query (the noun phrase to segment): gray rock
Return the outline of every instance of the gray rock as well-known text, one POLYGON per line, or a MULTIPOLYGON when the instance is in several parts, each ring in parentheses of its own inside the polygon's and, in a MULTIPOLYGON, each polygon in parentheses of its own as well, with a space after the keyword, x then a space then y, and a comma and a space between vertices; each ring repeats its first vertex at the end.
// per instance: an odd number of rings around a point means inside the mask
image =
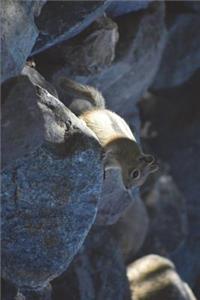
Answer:
MULTIPOLYGON (((136 102, 147 89, 152 82, 158 68, 165 41, 166 35, 164 19, 165 11, 164 2, 155 2, 148 7, 150 8, 141 13, 135 13, 123 16, 117 21, 120 38, 116 48, 116 56, 112 65, 104 70, 100 73, 89 77, 79 76, 80 74, 78 70, 76 72, 75 80, 88 83, 96 87, 103 92, 108 107, 122 115, 130 114, 136 102)), ((65 66, 53 74, 52 81, 56 84, 57 78, 62 75, 72 76, 71 70, 65 66)), ((60 94, 59 96, 63 102, 67 101, 60 94)), ((75 74, 74 69, 73 70, 73 74, 75 74)))
POLYGON ((35 290, 29 290, 23 289, 19 291, 18 292, 15 298, 15 300, 52 300, 51 293, 52 295, 52 289, 50 284, 44 288, 43 289, 34 291, 35 290))
POLYGON ((38 35, 38 31, 36 26, 34 22, 34 17, 40 13, 40 10, 46 1, 25 1, 3 0, 1 6, 1 22, 2 38, 1 42, 2 46, 2 61, 3 61, 1 73, 1 81, 4 81, 10 77, 18 75, 21 71, 24 65, 27 58, 30 54, 32 48, 38 35))
POLYGON ((188 232, 188 223, 185 198, 181 194, 172 177, 164 173, 160 172, 160 174, 155 176, 154 183, 147 182, 142 188, 142 198, 145 202, 150 217, 149 230, 147 239, 144 246, 143 251, 146 251, 148 253, 155 253, 167 256, 174 251, 181 245, 185 242, 188 232), (149 191, 146 190, 148 186, 149 191))
POLYGON ((113 236, 116 240, 119 245, 123 255, 125 262, 136 255, 142 246, 144 242, 148 232, 149 228, 149 218, 144 204, 138 196, 135 202, 130 205, 125 212, 118 221, 117 223, 112 226, 112 232, 113 236))
POLYGON ((100 1, 102 2, 96 1, 85 2, 77 1, 48 1, 46 5, 44 6, 40 15, 36 21, 37 26, 40 32, 39 36, 34 47, 32 51, 32 55, 42 51, 65 40, 69 39, 73 37, 82 31, 88 26, 97 18, 102 15, 106 8, 110 5, 110 1, 100 1))
POLYGON ((129 1, 123 0, 121 1, 113 1, 106 11, 109 16, 114 17, 126 14, 134 11, 138 11, 142 9, 146 9, 152 0, 143 0, 129 1))
POLYGON ((133 202, 137 201, 138 191, 129 192, 125 190, 122 182, 120 170, 111 170, 106 172, 103 186, 102 195, 101 201, 99 203, 97 216, 95 224, 100 225, 110 225, 117 222, 121 216, 126 210, 133 202))
POLYGON ((148 255, 136 261, 128 266, 127 272, 128 280, 129 278, 130 287, 134 300, 155 300, 159 299, 166 300, 194 300, 196 299, 191 290, 187 284, 183 282, 176 272, 173 263, 169 260, 157 255, 148 255))
POLYGON ((44 132, 43 119, 42 114, 37 104, 36 98, 37 99, 35 90, 33 85, 30 81, 27 76, 20 76, 15 78, 5 84, 2 89, 2 161, 2 166, 3 168, 9 164, 16 159, 22 157, 27 153, 28 153, 42 144, 44 140, 44 132))
POLYGON ((34 85, 38 85, 45 89, 51 94, 57 98, 58 98, 58 95, 56 89, 47 81, 45 79, 37 70, 30 66, 26 65, 23 69, 21 73, 22 75, 26 75, 32 83, 34 85))
MULTIPOLYGON (((188 233, 184 243, 175 252, 172 257, 178 271, 182 278, 192 286, 194 285, 200 273, 200 262, 199 258, 200 248, 200 218, 199 220, 200 208, 199 202, 200 196, 199 184, 200 172, 200 164, 198 163, 200 150, 200 141, 199 137, 200 127, 200 103, 199 101, 200 87, 199 83, 200 73, 197 71, 193 78, 181 87, 175 89, 167 90, 157 93, 157 97, 152 101, 144 102, 141 106, 141 113, 142 119, 150 122, 152 129, 157 132, 157 136, 148 140, 153 152, 161 159, 169 165, 170 169, 170 173, 176 185, 186 201, 186 210, 188 221, 188 233)), ((171 234, 169 231, 168 236, 171 234)))
MULTIPOLYGON (((10 163, 2 172, 2 201, 1 205, 2 211, 2 244, 2 274, 5 279, 10 281, 20 288, 41 289, 45 287, 49 281, 58 276, 65 270, 82 244, 95 218, 97 210, 97 204, 100 197, 103 173, 101 162, 101 154, 100 147, 87 127, 78 119, 57 99, 43 89, 38 87, 34 98, 30 96, 30 103, 34 100, 42 117, 39 124, 37 120, 37 111, 33 105, 32 121, 36 129, 40 129, 42 123, 44 128, 40 136, 40 142, 36 147, 31 147, 25 156, 19 150, 19 156, 14 159, 8 159, 10 163)), ((20 127, 27 126, 30 130, 19 132, 19 138, 31 134, 29 123, 29 117, 20 127)), ((29 105, 23 107, 24 99, 21 103, 24 115, 28 115, 30 110, 29 105)), ((19 118, 12 124, 12 113, 10 116, 13 132, 20 122, 19 118)), ((6 149, 14 152, 14 147, 11 143, 6 149)), ((12 99, 13 108, 19 104, 12 99)))
POLYGON ((126 276, 126 271, 120 251, 117 244, 113 239, 112 236, 106 228, 97 227, 90 232, 84 244, 79 253, 75 258, 69 269, 67 271, 62 277, 55 280, 52 283, 53 288, 52 299, 57 300, 71 299, 75 300, 79 299, 86 300, 100 300, 104 299, 129 300, 129 293, 128 282, 126 276))
POLYGON ((62 45, 61 50, 63 54, 64 61, 70 70, 83 75, 94 74, 99 72, 107 67, 111 65, 115 57, 115 48, 119 38, 118 28, 116 23, 109 18, 104 15, 100 18, 99 18, 89 27, 87 35, 84 34, 81 39, 81 36, 66 43, 66 46, 62 45))
POLYGON ((181 84, 190 78, 193 73, 200 67, 200 38, 199 36, 200 20, 199 16, 191 13, 192 14, 168 15, 169 29, 168 38, 162 59, 161 64, 152 87, 155 90, 176 86, 181 84))

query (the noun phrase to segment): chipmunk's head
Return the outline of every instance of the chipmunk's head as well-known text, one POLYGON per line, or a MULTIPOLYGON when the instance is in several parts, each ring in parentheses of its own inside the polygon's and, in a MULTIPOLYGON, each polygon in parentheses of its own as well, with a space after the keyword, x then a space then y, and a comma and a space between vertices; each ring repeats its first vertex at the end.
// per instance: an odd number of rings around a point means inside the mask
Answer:
POLYGON ((128 160, 121 164, 122 177, 125 188, 128 189, 140 186, 144 183, 149 174, 154 172, 158 170, 158 164, 156 164, 155 159, 152 155, 139 153, 141 154, 137 156, 133 159, 128 162, 128 160))
POLYGON ((113 141, 109 146, 108 151, 109 155, 108 156, 108 162, 112 162, 113 165, 115 165, 121 169, 123 183, 126 189, 128 189, 140 186, 144 183, 149 174, 154 172, 158 170, 158 165, 155 160, 155 158, 151 155, 142 153, 141 149, 140 149, 138 144, 134 141, 126 138, 121 138, 113 141))

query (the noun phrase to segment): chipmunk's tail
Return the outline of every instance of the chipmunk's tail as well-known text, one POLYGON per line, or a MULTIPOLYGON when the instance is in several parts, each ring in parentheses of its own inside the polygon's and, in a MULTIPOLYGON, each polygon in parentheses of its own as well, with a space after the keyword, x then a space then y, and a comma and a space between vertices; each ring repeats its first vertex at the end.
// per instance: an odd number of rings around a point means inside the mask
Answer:
POLYGON ((61 88, 65 89, 67 92, 72 93, 75 95, 78 95, 80 98, 81 96, 85 99, 86 98, 92 105, 93 106, 99 108, 105 108, 105 100, 103 96, 98 90, 93 87, 76 82, 68 78, 64 77, 60 77, 58 80, 58 84, 59 84, 61 88))

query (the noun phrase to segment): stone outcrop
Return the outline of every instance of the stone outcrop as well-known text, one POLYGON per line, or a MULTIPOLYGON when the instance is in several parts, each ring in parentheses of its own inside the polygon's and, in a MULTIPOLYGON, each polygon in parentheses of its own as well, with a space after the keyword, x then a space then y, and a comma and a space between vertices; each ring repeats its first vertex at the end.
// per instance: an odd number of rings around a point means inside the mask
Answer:
POLYGON ((1 4, 1 35, 2 33, 1 42, 1 53, 3 62, 1 72, 1 81, 4 81, 9 78, 18 75, 21 71, 25 63, 27 58, 30 54, 38 35, 38 30, 34 22, 34 16, 39 15, 41 8, 45 4, 46 0, 40 1, 26 1, 3 0, 1 4))
POLYGON ((3 0, 1 13, 2 33, 2 201, 2 300, 14 300, 110 299, 127 300, 133 299, 194 300, 195 298, 187 284, 191 285, 198 299, 200 266, 199 261, 200 246, 199 201, 199 131, 200 127, 199 88, 199 4, 194 1, 171 2, 145 0, 131 1, 23 1, 3 0), (130 126, 145 153, 153 153, 160 165, 160 171, 150 176, 142 188, 127 192, 124 188, 119 170, 104 171, 102 162, 103 152, 93 132, 77 117, 89 102, 85 99, 73 99, 69 92, 58 85, 58 78, 62 75, 96 87, 105 95, 106 107, 123 116, 130 126), (151 252, 170 258, 171 262, 160 256, 145 256, 151 252), (128 268, 128 279, 125 266, 132 263, 128 268), (191 77, 183 87, 179 86, 191 77))
POLYGON ((52 300, 76 299, 90 300, 97 299, 111 299, 122 300, 129 299, 129 292, 128 281, 126 275, 126 271, 121 253, 116 241, 114 240, 112 236, 106 228, 97 227, 90 232, 83 246, 66 273, 52 282, 53 291, 52 296, 52 300))
POLYGON ((75 117, 62 103, 46 91, 40 87, 30 89, 31 83, 22 76, 16 79, 19 84, 14 90, 20 90, 20 84, 23 83, 23 91, 31 92, 35 95, 29 94, 30 98, 16 98, 14 93, 10 92, 9 98, 4 101, 8 104, 6 113, 2 112, 6 119, 3 123, 6 129, 2 141, 5 146, 5 152, 18 152, 13 155, 8 155, 4 158, 8 163, 2 173, 2 253, 3 257, 2 268, 3 277, 14 283, 19 287, 41 288, 47 285, 50 280, 56 277, 65 270, 80 247, 91 226, 94 222, 103 179, 100 148, 93 135, 80 120, 75 117), (10 132, 13 128, 19 129, 15 145, 7 142, 10 132), (13 113, 15 107, 22 108, 18 115, 13 113), (29 124, 34 127, 31 133, 29 124), (12 111, 8 110, 12 105, 12 111), (19 143, 24 140, 24 144, 19 143))

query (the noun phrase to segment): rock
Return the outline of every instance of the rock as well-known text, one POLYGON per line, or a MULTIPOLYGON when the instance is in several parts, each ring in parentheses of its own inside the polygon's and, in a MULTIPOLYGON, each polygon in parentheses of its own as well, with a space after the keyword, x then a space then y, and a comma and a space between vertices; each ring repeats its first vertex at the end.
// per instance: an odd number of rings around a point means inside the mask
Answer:
POLYGON ((135 11, 138 11, 142 9, 146 9, 152 0, 139 0, 135 1, 112 1, 111 5, 108 7, 106 11, 108 15, 112 17, 116 17, 122 15, 135 11))
POLYGON ((148 232, 149 226, 149 218, 145 207, 139 196, 138 196, 136 200, 129 206, 125 212, 118 221, 117 223, 112 226, 112 232, 113 236, 116 240, 119 245, 123 255, 125 261, 129 260, 136 255, 142 246, 144 242, 148 232))
POLYGON ((45 79, 37 70, 30 66, 26 65, 23 69, 21 73, 23 75, 29 76, 28 77, 30 81, 31 81, 33 85, 38 85, 45 89, 51 94, 57 98, 58 98, 58 95, 56 89, 47 81, 45 79))
POLYGON ((40 33, 35 45, 32 51, 32 55, 42 51, 65 40, 69 39, 73 37, 82 31, 88 26, 97 18, 102 15, 106 8, 110 5, 110 1, 106 1, 78 2, 76 1, 72 2, 66 1, 58 2, 48 1, 42 10, 40 16, 36 19, 36 23, 40 33))
POLYGON ((2 41, 1 39, 2 47, 2 60, 4 63, 2 64, 1 79, 2 82, 11 77, 18 75, 21 71, 25 63, 27 58, 30 54, 32 48, 38 35, 38 31, 36 26, 34 22, 34 17, 40 13, 40 10, 46 1, 25 1, 3 0, 2 3, 1 9, 2 41))
POLYGON ((160 256, 154 255, 149 255, 142 258, 135 261, 135 262, 128 266, 127 273, 133 298, 135 300, 154 300, 158 299, 167 300, 194 300, 196 299, 192 292, 187 284, 183 282, 176 272, 173 263, 167 259, 160 256))
POLYGON ((61 47, 61 50, 63 54, 65 63, 69 67, 72 72, 77 72, 81 75, 95 74, 110 66, 113 61, 115 57, 115 48, 119 38, 117 24, 109 18, 104 15, 96 20, 89 28, 89 32, 85 37, 84 33, 83 38, 79 37, 66 43, 66 48, 63 44, 61 47))
POLYGON ((152 89, 156 90, 166 88, 173 87, 181 84, 190 78, 193 73, 200 67, 200 41, 199 34, 200 20, 199 16, 191 13, 183 14, 178 14, 178 15, 171 13, 168 17, 168 30, 169 30, 167 43, 164 51, 161 63, 153 84, 152 89))
POLYGON ((200 247, 200 218, 199 220, 200 208, 199 202, 200 194, 199 186, 200 170, 200 164, 198 164, 200 149, 199 133, 200 131, 200 107, 199 96, 200 92, 199 79, 200 73, 196 71, 196 74, 186 83, 181 87, 163 91, 157 94, 153 101, 144 102, 141 106, 141 115, 142 121, 149 121, 153 130, 157 132, 157 136, 147 140, 154 154, 169 165, 170 169, 170 173, 176 185, 186 201, 186 209, 188 221, 188 233, 184 242, 171 257, 172 258, 181 277, 193 287, 200 273, 200 263, 199 259, 200 247))
POLYGON ((130 192, 125 190, 122 182, 120 170, 110 170, 106 172, 106 177, 104 181, 101 200, 99 203, 97 217, 95 223, 98 225, 110 225, 117 222, 121 216, 126 210, 133 202, 137 201, 138 190, 130 192))
POLYGON ((3 168, 11 163, 17 159, 23 157, 23 156, 39 146, 43 143, 44 130, 43 125, 43 118, 40 110, 37 104, 36 97, 36 93, 33 85, 27 77, 28 76, 20 76, 6 82, 2 89, 2 151, 2 166, 3 168))
POLYGON ((183 196, 180 192, 175 183, 172 177, 161 171, 160 174, 155 176, 155 181, 153 185, 148 182, 142 187, 142 198, 145 202, 150 218, 149 229, 148 236, 145 242, 143 249, 144 253, 155 253, 167 256, 174 251, 179 248, 180 245, 183 244, 186 239, 188 232, 187 215, 186 206, 186 202, 183 196), (147 185, 149 192, 145 191, 147 185))
POLYGON ((120 300, 129 299, 129 290, 126 275, 126 271, 120 251, 116 243, 113 239, 112 236, 106 228, 96 227, 89 234, 84 244, 79 253, 75 258, 69 269, 59 278, 55 279, 52 283, 53 290, 52 295, 52 300, 76 299, 89 300, 98 299, 96 300, 107 299, 113 299, 120 300))
MULTIPOLYGON (((128 14, 116 20, 118 26, 120 38, 116 48, 116 56, 112 65, 104 70, 100 73, 89 77, 79 76, 81 75, 77 67, 76 73, 66 66, 59 67, 61 68, 52 74, 52 81, 56 86, 57 78, 64 75, 71 77, 73 72, 75 80, 95 86, 103 93, 106 99, 107 107, 124 116, 125 115, 130 114, 136 102, 147 89, 150 86, 157 71, 165 41, 166 35, 164 19, 165 9, 163 2, 154 2, 148 9, 143 12, 128 14), (151 35, 153 31, 155 35, 151 35)), ((66 99, 59 94, 60 99, 66 104, 66 99)), ((46 73, 49 73, 47 68, 46 73)))
MULTIPOLYGON (((30 94, 29 104, 25 105, 26 98, 21 100, 20 104, 23 109, 22 124, 18 113, 12 123, 13 113, 8 111, 7 116, 11 123, 10 128, 14 132, 19 123, 22 129, 18 133, 20 139, 33 137, 29 126, 29 122, 33 123, 35 131, 40 133, 38 146, 32 146, 22 156, 21 145, 16 146, 19 155, 11 158, 7 157, 9 163, 2 172, 2 224, 1 228, 2 248, 2 277, 21 288, 25 287, 31 289, 42 289, 54 278, 60 275, 67 267, 82 244, 96 216, 98 201, 100 197, 103 175, 100 147, 89 129, 58 100, 42 88, 36 87, 35 98, 30 94), (28 119, 31 104, 33 108, 31 121, 28 119), (44 129, 40 132, 42 124, 44 129), (26 126, 30 130, 24 130, 26 126), (38 118, 39 113, 42 118, 38 118)), ((12 109, 19 105, 15 98, 9 100, 13 105, 12 109)), ((14 151, 14 146, 10 143, 5 149, 14 151)), ((24 76, 19 78, 24 84, 24 76)), ((6 141, 6 133, 4 136, 6 141)))
POLYGON ((23 289, 19 291, 17 295, 15 300, 52 300, 51 293, 52 295, 52 289, 50 284, 41 290, 34 291, 30 290, 23 289))

